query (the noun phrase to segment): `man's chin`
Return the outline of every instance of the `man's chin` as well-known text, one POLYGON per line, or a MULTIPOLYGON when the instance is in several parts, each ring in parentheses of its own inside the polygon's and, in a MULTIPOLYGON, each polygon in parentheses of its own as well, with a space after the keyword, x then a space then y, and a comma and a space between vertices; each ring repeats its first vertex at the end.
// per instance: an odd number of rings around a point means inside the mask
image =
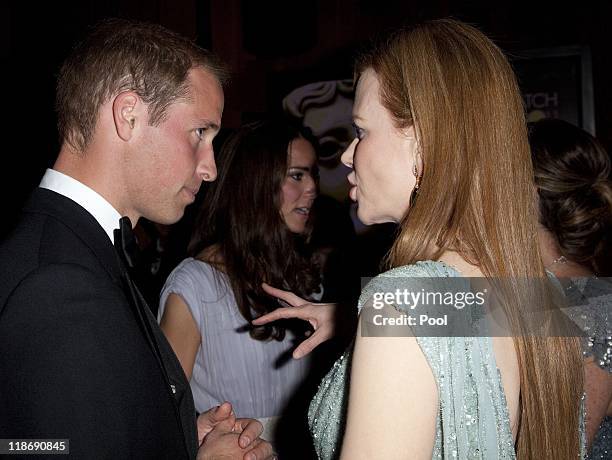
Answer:
POLYGON ((149 218, 145 216, 147 219, 155 223, 163 225, 172 225, 178 222, 184 215, 184 208, 179 210, 175 210, 175 212, 171 213, 157 214, 149 218))

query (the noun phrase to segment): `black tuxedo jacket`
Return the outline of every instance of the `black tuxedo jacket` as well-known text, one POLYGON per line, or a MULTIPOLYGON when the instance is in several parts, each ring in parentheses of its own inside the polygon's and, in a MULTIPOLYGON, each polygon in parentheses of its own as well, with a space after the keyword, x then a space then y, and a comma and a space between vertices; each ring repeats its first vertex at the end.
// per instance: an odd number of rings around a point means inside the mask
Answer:
POLYGON ((51 191, 39 188, 33 194, 15 231, 0 247, 0 438, 39 439, 69 439, 71 458, 147 459, 166 458, 172 459, 195 458, 197 449, 195 411, 191 391, 179 363, 145 303, 129 281, 124 267, 107 235, 91 214, 70 199, 51 191))

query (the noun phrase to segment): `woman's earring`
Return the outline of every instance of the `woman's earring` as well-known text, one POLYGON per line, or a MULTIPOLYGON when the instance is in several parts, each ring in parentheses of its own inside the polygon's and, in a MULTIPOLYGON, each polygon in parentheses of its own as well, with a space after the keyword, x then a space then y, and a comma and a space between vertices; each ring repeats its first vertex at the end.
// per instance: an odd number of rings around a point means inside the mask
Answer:
POLYGON ((414 187, 411 193, 409 206, 412 207, 416 198, 418 194, 419 189, 422 176, 419 175, 418 172, 416 164, 414 166, 413 172, 416 179, 416 182, 414 187))

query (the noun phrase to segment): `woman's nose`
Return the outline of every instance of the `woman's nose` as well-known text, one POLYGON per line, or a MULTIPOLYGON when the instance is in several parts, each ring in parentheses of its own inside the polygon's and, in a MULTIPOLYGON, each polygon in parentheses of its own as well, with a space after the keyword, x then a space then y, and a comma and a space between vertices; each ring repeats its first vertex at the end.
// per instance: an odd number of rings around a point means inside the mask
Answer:
POLYGON ((309 175, 305 178, 305 186, 304 193, 310 195, 312 195, 316 196, 318 192, 317 189, 317 184, 315 178, 309 175))
POLYGON ((352 169, 353 167, 353 159, 355 147, 359 139, 355 138, 349 145, 347 148, 341 156, 341 160, 344 165, 352 169))

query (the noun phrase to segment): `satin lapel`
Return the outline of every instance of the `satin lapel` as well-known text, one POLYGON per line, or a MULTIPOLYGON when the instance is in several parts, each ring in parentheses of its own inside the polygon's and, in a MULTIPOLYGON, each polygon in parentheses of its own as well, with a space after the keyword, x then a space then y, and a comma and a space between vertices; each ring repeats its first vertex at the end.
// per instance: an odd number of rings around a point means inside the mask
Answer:
POLYGON ((162 373, 168 389, 171 393, 176 416, 184 436, 185 446, 191 457, 195 458, 197 451, 197 437, 193 397, 184 373, 176 356, 169 345, 151 312, 144 298, 122 264, 122 277, 126 292, 140 322, 145 336, 155 356, 162 373))

